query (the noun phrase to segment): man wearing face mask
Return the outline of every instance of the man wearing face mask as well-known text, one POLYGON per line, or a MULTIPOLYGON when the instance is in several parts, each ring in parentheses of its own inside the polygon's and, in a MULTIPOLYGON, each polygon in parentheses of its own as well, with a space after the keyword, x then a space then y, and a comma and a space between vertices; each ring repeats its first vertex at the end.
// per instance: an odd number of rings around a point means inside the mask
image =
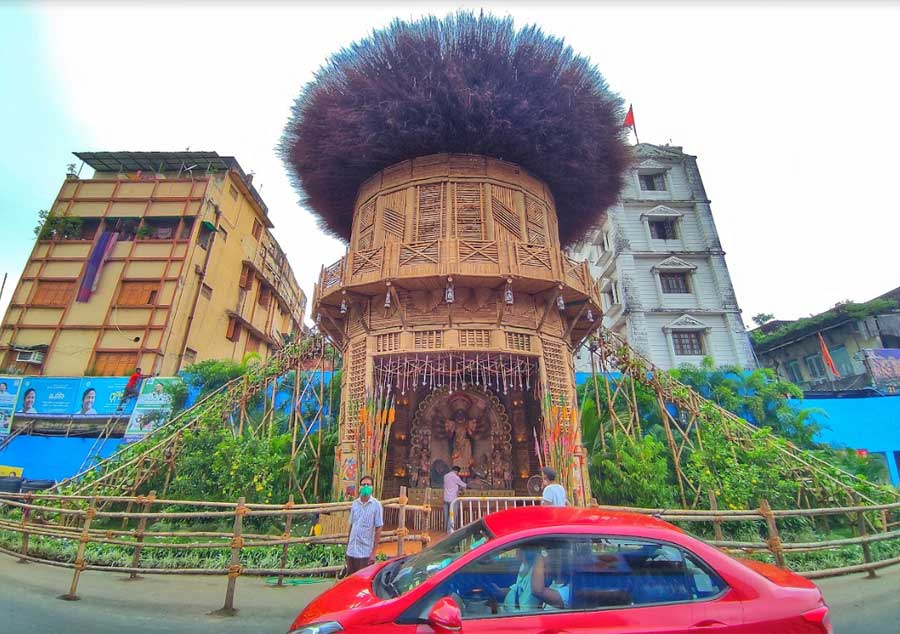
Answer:
POLYGON ((380 539, 383 525, 383 511, 381 503, 372 496, 373 490, 373 479, 369 476, 364 476, 360 481, 360 496, 352 502, 349 518, 350 527, 349 538, 346 553, 346 566, 348 575, 375 563, 376 549, 380 539))

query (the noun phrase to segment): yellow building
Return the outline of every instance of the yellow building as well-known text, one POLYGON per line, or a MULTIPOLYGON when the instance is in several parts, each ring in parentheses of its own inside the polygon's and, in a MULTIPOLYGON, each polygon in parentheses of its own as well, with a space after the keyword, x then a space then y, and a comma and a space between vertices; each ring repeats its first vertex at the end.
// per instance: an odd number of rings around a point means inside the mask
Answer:
POLYGON ((62 185, 17 286, 0 329, 0 355, 3 372, 62 376, 127 374, 139 365, 144 373, 171 375, 193 362, 213 358, 240 360, 251 351, 265 358, 301 328, 306 302, 283 251, 271 234, 267 207, 236 159, 211 152, 83 152, 74 154, 96 172, 89 180, 70 172, 62 185))

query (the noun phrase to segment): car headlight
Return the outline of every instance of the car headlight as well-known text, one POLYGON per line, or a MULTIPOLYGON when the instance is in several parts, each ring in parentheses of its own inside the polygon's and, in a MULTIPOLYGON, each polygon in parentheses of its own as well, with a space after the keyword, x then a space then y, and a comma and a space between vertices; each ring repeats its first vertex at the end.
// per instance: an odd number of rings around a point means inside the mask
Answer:
POLYGON ((343 631, 343 627, 337 621, 331 621, 327 622, 315 623, 303 626, 298 629, 291 630, 288 634, 332 634, 343 631))

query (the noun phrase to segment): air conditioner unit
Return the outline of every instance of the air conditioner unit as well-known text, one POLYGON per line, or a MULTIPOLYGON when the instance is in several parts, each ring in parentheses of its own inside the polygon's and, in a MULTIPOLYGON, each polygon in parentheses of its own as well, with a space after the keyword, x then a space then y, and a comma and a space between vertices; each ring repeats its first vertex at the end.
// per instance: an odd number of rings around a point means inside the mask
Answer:
POLYGON ((17 351, 16 361, 18 362, 38 365, 42 364, 45 358, 45 353, 41 351, 17 351))

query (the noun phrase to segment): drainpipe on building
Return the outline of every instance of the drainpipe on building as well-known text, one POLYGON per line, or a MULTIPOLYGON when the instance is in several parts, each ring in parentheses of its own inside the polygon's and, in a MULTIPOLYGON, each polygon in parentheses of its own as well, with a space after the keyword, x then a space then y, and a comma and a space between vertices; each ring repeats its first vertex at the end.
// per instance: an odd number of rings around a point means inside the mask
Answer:
POLYGON ((184 337, 179 349, 180 351, 177 361, 176 372, 180 370, 192 327, 195 313, 208 269, 209 263, 215 243, 215 238, 218 228, 218 221, 221 215, 221 211, 218 205, 214 203, 209 203, 213 206, 216 225, 216 231, 212 232, 204 261, 202 272, 199 279, 192 303, 190 314, 189 314, 184 337))

